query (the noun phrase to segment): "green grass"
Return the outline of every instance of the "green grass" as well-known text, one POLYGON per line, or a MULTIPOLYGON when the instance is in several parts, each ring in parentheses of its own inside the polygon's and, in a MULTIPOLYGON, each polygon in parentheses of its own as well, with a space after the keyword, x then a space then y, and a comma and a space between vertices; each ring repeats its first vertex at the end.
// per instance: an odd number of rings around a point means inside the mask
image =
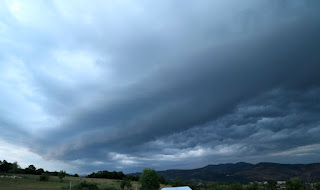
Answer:
MULTIPOLYGON (((63 182, 60 182, 59 178, 56 176, 50 176, 50 177, 49 181, 40 181, 39 179, 39 175, 16 174, 13 175, 18 176, 22 177, 20 179, 4 178, 0 178, 0 190, 59 190, 64 189, 69 190, 69 185, 71 180, 73 186, 82 182, 83 181, 96 183, 99 189, 103 190, 104 188, 108 187, 112 187, 116 188, 120 190, 120 186, 121 180, 103 179, 94 178, 74 177, 66 176, 63 180, 63 182)), ((134 181, 132 181, 132 189, 135 190, 137 185, 138 190, 140 186, 138 182, 134 181)), ((164 187, 164 185, 161 185, 160 189, 164 187)))
MULTIPOLYGON (((4 178, 0 178, 0 189, 3 190, 50 190, 65 189, 69 189, 70 180, 72 182, 72 186, 78 184, 82 181, 91 182, 97 183, 100 190, 101 189, 108 187, 114 187, 118 189, 120 189, 120 180, 102 179, 83 178, 81 177, 72 177, 66 176, 63 180, 63 182, 60 182, 59 178, 56 176, 50 176, 50 177, 49 181, 40 181, 39 179, 39 175, 33 175, 17 174, 14 176, 19 176, 22 178, 20 179, 4 178)), ((132 182, 133 186, 134 187, 139 184, 136 182, 132 182)))

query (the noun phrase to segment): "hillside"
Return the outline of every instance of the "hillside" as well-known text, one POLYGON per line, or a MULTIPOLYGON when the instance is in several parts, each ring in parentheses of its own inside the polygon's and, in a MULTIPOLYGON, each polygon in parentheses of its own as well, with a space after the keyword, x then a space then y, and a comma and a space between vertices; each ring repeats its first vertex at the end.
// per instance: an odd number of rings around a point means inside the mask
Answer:
MULTIPOLYGON (((72 189, 79 189, 79 184, 85 182, 89 184, 96 184, 97 188, 90 188, 97 190, 101 189, 102 190, 120 190, 121 188, 120 184, 122 180, 112 179, 102 179, 94 178, 78 177, 66 176, 61 183, 57 176, 50 176, 50 179, 47 181, 39 181, 39 175, 25 174, 0 174, 0 190, 24 190, 28 189, 37 190, 55 190, 59 189, 64 190, 69 190, 70 186, 70 180, 72 184, 72 189)), ((134 189, 140 189, 140 184, 136 181, 131 181, 132 187, 134 189)), ((167 185, 161 184, 159 188, 170 187, 167 185)), ((87 189, 86 187, 81 189, 87 189)))
POLYGON ((242 162, 234 164, 229 164, 209 165, 202 168, 187 170, 173 170, 159 171, 158 174, 162 176, 167 180, 173 180, 176 176, 180 176, 183 180, 206 181, 214 181, 218 182, 227 181, 242 182, 261 181, 270 180, 268 179, 277 180, 287 180, 295 177, 299 177, 303 180, 312 182, 313 181, 317 182, 320 181, 320 163, 306 164, 288 164, 266 163, 251 164, 242 162))

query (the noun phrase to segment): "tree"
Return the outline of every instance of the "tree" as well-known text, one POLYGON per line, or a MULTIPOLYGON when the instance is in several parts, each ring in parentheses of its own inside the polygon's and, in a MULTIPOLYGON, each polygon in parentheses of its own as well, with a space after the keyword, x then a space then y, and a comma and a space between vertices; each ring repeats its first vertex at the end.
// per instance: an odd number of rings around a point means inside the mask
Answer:
POLYGON ((29 165, 25 170, 26 173, 29 174, 35 174, 36 172, 36 167, 33 165, 29 165))
POLYGON ((115 171, 111 172, 110 172, 106 170, 102 170, 104 171, 99 171, 96 173, 94 172, 88 175, 87 177, 92 178, 100 178, 115 179, 121 179, 126 176, 124 174, 122 171, 118 172, 115 171))
POLYGON ((40 174, 44 173, 44 169, 42 168, 40 168, 36 170, 36 174, 38 175, 42 175, 40 174))
POLYGON ((256 182, 253 183, 249 185, 248 185, 246 189, 249 190, 258 190, 259 188, 259 184, 256 182))
POLYGON ((61 183, 63 179, 66 175, 66 171, 62 170, 58 173, 58 176, 60 180, 61 183))
POLYGON ((269 180, 268 179, 267 184, 266 186, 267 190, 276 190, 277 188, 276 184, 277 186, 277 182, 274 180, 269 180))
POLYGON ((15 162, 11 165, 11 169, 8 171, 11 173, 20 173, 21 171, 21 169, 17 162, 15 162))
POLYGON ((3 160, 2 164, 0 166, 0 171, 5 172, 10 172, 8 171, 12 168, 12 164, 8 162, 5 160, 3 160))
POLYGON ((120 186, 122 190, 124 190, 124 189, 126 186, 128 190, 129 190, 132 186, 130 179, 126 177, 124 177, 121 182, 120 186))
POLYGON ((296 178, 291 181, 290 180, 286 181, 286 189, 289 190, 305 190, 306 188, 304 184, 303 184, 299 178, 296 178))
POLYGON ((41 182, 42 181, 49 181, 50 177, 51 176, 47 173, 42 173, 39 178, 41 182))
POLYGON ((144 169, 142 173, 139 181, 141 184, 141 190, 158 190, 160 186, 159 179, 159 178, 155 170, 153 169, 148 168, 144 169))
POLYGON ((184 186, 185 184, 181 177, 180 176, 176 176, 175 180, 172 181, 171 184, 174 188, 175 187, 184 186))
POLYGON ((243 190, 244 189, 242 185, 239 183, 234 183, 230 185, 230 190, 243 190))
POLYGON ((84 181, 81 182, 81 183, 74 186, 73 185, 72 189, 86 190, 84 189, 89 190, 99 190, 99 189, 96 183, 92 183, 84 181))
POLYGON ((126 175, 126 177, 130 179, 132 181, 139 181, 139 176, 133 175, 126 175))
POLYGON ((160 184, 167 184, 167 182, 163 176, 159 176, 159 180, 160 184))
POLYGON ((314 187, 315 187, 316 190, 320 190, 320 182, 319 182, 317 183, 316 183, 314 187))
POLYGON ((74 174, 74 177, 79 177, 79 175, 78 174, 74 174))

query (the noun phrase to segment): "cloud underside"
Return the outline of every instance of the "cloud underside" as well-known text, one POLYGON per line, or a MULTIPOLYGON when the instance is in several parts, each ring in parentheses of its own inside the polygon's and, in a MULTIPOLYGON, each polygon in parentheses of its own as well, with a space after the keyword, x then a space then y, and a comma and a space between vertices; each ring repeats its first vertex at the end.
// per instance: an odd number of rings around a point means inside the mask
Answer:
POLYGON ((17 1, 4 3, 0 16, 0 41, 6 46, 1 46, 0 61, 1 66, 0 87, 1 96, 0 121, 0 138, 9 143, 23 147, 47 160, 57 161, 72 165, 79 172, 88 172, 100 169, 121 170, 128 172, 140 171, 144 166, 159 169, 200 167, 206 164, 243 161, 254 162, 265 161, 303 163, 318 161, 320 150, 320 119, 320 63, 320 25, 319 4, 316 0, 303 3, 296 1, 263 1, 259 3, 252 1, 226 3, 216 2, 176 4, 165 1, 152 4, 143 1, 136 4, 124 1, 116 3, 98 2, 99 6, 85 3, 75 5, 71 3, 61 4, 59 0, 52 3, 41 2, 38 7, 17 1), (33 12, 43 15, 40 19, 33 12))

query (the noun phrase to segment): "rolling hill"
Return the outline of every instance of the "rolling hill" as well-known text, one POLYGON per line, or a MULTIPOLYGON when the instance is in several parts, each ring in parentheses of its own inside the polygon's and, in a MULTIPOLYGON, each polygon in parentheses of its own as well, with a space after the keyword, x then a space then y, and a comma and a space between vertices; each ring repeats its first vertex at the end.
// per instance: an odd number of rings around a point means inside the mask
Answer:
POLYGON ((267 163, 250 164, 248 163, 241 162, 234 164, 229 164, 209 165, 202 168, 187 170, 178 170, 178 169, 162 171, 158 171, 158 175, 163 176, 167 180, 174 180, 178 176, 185 180, 190 181, 204 181, 227 182, 240 182, 244 183, 254 181, 265 181, 270 179, 275 180, 286 180, 298 177, 302 180, 312 182, 316 182, 320 181, 320 163, 304 164, 289 164, 267 163))

